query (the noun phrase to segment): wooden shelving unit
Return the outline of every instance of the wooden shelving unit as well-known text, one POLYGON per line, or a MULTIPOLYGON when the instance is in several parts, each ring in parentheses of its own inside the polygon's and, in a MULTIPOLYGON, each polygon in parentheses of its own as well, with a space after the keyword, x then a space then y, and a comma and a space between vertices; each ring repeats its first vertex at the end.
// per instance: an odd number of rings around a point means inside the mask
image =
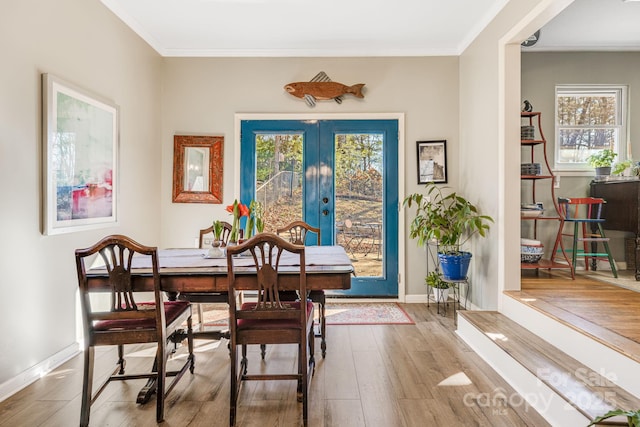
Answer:
MULTIPOLYGON (((551 193, 551 197, 553 201, 553 213, 550 215, 545 215, 534 217, 521 217, 521 221, 533 221, 533 239, 537 238, 539 224, 553 224, 554 222, 557 230, 561 226, 560 217, 554 185, 554 176, 547 157, 547 142, 544 136, 541 125, 541 112, 521 112, 522 125, 533 126, 535 135, 534 139, 521 139, 520 143, 522 147, 529 147, 529 158, 531 163, 535 163, 536 155, 536 151, 541 152, 544 163, 544 168, 541 164, 541 174, 533 175, 521 175, 521 180, 531 182, 531 203, 536 203, 536 185, 540 182, 544 182, 550 186, 551 193), (535 149, 541 145, 541 149, 535 149)), ((562 255, 565 262, 555 262, 556 254, 546 253, 547 259, 542 259, 536 263, 531 263, 521 262, 521 269, 553 269, 566 268, 571 269, 571 264, 563 248, 562 249, 562 255)))

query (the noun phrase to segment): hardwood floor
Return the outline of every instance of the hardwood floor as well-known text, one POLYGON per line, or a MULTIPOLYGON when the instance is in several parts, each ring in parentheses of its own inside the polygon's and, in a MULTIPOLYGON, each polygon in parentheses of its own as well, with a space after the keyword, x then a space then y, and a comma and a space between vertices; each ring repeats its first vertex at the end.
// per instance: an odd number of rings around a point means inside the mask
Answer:
POLYGON ((640 325, 637 320, 640 313, 640 293, 601 281, 592 279, 580 274, 576 276, 576 280, 569 279, 561 273, 555 272, 551 274, 541 271, 538 276, 524 274, 521 281, 521 291, 509 291, 505 293, 535 308, 575 329, 587 334, 602 343, 640 362, 640 325))
MULTIPOLYGON (((527 406, 499 375, 465 345, 455 333, 451 309, 446 317, 438 315, 434 304, 402 304, 416 325, 397 325, 327 326, 327 358, 322 360, 318 344, 316 350, 317 365, 310 396, 309 426, 513 426, 548 426, 539 414, 527 406)), ((227 342, 197 341, 196 370, 194 375, 186 374, 167 399, 165 426, 228 426, 229 386, 227 342)), ((82 359, 78 356, 0 404, 0 426, 69 426, 78 424, 80 409, 81 373, 82 359)), ((301 406, 296 400, 295 383, 279 382, 246 383, 241 391, 238 426, 295 426, 301 424, 301 406)), ((136 405, 135 398, 142 381, 112 383, 94 404, 91 415, 91 426, 156 426, 154 400, 144 405, 136 405)), ((268 346, 266 362, 259 362, 259 348, 251 349, 249 369, 295 369, 295 352, 293 347, 268 346)), ((131 370, 152 365, 150 350, 139 348, 128 360, 127 369, 131 370)), ((96 377, 107 374, 116 360, 113 352, 101 351, 96 362, 96 377)), ((176 356, 184 358, 184 348, 176 356)))

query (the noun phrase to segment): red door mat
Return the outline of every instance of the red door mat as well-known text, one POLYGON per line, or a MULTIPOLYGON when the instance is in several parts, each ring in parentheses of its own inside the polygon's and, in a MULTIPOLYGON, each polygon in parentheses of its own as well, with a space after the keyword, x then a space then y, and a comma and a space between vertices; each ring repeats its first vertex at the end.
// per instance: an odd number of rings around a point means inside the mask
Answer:
POLYGON ((339 304, 327 303, 325 309, 327 325, 361 325, 384 324, 414 324, 414 322, 408 314, 396 303, 341 303, 339 304))

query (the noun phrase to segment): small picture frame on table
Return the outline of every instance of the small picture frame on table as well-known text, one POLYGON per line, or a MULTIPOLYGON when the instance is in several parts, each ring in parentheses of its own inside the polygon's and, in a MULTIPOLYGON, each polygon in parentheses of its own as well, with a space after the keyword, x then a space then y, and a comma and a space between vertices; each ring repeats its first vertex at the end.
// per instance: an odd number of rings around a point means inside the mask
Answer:
POLYGON ((430 182, 441 183, 447 183, 446 141, 447 140, 436 140, 432 141, 417 141, 417 160, 418 184, 425 184, 430 182))

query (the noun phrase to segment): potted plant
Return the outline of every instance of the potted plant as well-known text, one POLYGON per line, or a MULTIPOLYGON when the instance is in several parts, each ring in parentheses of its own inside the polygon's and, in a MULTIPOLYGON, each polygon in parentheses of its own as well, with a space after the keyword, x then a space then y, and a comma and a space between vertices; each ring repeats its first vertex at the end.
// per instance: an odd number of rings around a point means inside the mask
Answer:
POLYGON ((224 252, 222 248, 223 244, 222 240, 222 235, 224 227, 223 222, 219 220, 214 221, 212 226, 213 230, 214 239, 212 243, 212 247, 209 251, 208 257, 213 258, 220 258, 224 256, 224 252))
POLYGON ((629 427, 640 427, 640 410, 631 411, 627 411, 620 409, 610 411, 603 415, 595 418, 587 427, 595 425, 602 422, 604 420, 617 416, 623 416, 627 418, 627 422, 629 427))
POLYGON ((480 214, 477 207, 463 197, 454 192, 445 195, 435 183, 431 182, 426 184, 426 194, 418 193, 411 194, 404 199, 403 206, 410 208, 415 205, 416 211, 410 227, 410 237, 416 239, 419 246, 423 246, 429 241, 434 240, 438 242, 438 256, 443 276, 450 280, 462 280, 466 278, 471 257, 471 253, 460 250, 461 246, 473 236, 477 234, 484 237, 489 229, 489 222, 494 222, 491 217, 480 214))
POLYGON ((612 168, 612 174, 619 176, 633 176, 637 175, 638 169, 638 165, 631 159, 629 159, 624 161, 615 163, 612 168))
POLYGON ((220 242, 222 238, 222 234, 224 229, 223 221, 217 220, 213 222, 213 226, 214 242, 216 241, 220 242))
POLYGON ((448 298, 449 284, 443 280, 440 274, 435 271, 431 271, 425 278, 425 283, 432 288, 434 293, 434 297, 437 302, 446 302, 448 298))
POLYGON ((609 149, 604 149, 602 150, 590 155, 586 160, 590 165, 595 168, 597 176, 609 175, 611 172, 611 166, 617 154, 609 149))

